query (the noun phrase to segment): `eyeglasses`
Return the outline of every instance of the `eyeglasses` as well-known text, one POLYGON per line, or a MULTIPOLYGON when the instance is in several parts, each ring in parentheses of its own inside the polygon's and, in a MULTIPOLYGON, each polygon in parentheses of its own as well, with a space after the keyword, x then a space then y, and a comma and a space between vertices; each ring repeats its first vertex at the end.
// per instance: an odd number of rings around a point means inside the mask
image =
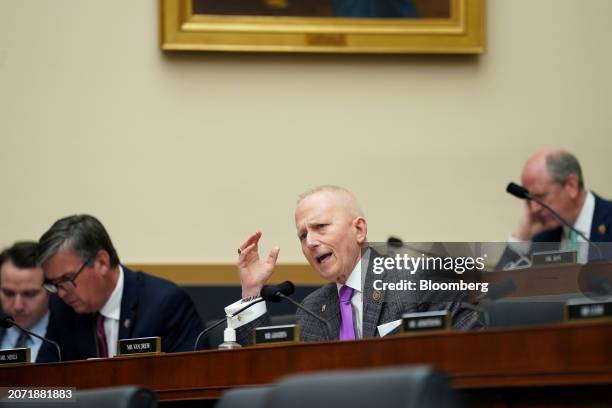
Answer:
POLYGON ((76 288, 75 280, 84 269, 94 258, 94 256, 83 263, 81 267, 74 273, 69 273, 57 279, 53 280, 47 280, 46 278, 42 285, 45 289, 51 293, 57 293, 60 288, 67 290, 68 287, 66 285, 69 283, 73 285, 76 288))

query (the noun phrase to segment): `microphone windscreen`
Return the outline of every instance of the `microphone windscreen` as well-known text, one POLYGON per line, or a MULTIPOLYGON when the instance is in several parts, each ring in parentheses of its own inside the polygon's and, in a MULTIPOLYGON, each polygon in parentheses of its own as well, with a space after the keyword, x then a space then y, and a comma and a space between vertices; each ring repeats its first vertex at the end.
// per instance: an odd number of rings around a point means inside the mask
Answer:
POLYGON ((403 246, 403 242, 401 239, 394 236, 390 236, 387 240, 387 244, 392 247, 396 248, 400 248, 403 246))
POLYGON ((279 297, 275 294, 280 291, 280 289, 278 285, 264 285, 261 290, 260 295, 265 301, 274 302, 279 302, 283 299, 279 297))
POLYGON ((294 284, 290 281, 281 282, 278 286, 280 292, 286 296, 289 296, 293 294, 295 290, 295 288, 294 284))
POLYGON ((507 192, 516 197, 522 199, 527 199, 529 198, 529 194, 528 190, 521 186, 515 183, 511 182, 507 186, 506 190, 507 192))
POLYGON ((9 316, 4 316, 0 321, 0 326, 3 328, 7 329, 13 326, 14 324, 14 320, 9 316))
POLYGON ((282 298, 277 295, 279 292, 286 296, 289 296, 294 293, 295 287, 293 283, 289 281, 285 281, 278 285, 263 285, 260 295, 264 300, 272 302, 281 302, 282 298))

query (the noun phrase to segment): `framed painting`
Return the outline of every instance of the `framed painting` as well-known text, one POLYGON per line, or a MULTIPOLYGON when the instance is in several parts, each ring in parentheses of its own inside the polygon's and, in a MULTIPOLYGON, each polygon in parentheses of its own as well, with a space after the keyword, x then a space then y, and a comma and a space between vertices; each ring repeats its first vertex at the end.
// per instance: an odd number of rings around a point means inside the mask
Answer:
POLYGON ((479 54, 485 51, 485 0, 160 0, 160 43, 163 50, 266 52, 357 53, 479 54))

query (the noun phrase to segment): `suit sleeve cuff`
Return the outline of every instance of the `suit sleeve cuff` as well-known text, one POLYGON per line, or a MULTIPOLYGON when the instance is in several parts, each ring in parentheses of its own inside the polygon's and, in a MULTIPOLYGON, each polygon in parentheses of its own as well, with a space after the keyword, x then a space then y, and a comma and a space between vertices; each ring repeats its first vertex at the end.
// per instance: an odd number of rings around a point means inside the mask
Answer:
MULTIPOLYGON (((249 323, 265 314, 267 310, 266 306, 266 302, 260 302, 241 312, 239 315, 227 318, 228 327, 236 329, 248 323, 249 323)), ((248 302, 244 302, 240 300, 226 307, 225 310, 226 315, 233 314, 240 309, 260 299, 259 297, 248 302)))

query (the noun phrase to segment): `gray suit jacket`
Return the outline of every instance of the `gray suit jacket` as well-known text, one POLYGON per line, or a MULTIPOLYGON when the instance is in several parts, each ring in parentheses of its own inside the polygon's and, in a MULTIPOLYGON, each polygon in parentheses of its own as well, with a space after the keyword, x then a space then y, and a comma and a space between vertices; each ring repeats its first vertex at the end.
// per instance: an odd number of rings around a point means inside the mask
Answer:
MULTIPOLYGON (((456 292, 426 291, 376 291, 373 284, 375 279, 380 279, 384 282, 398 282, 403 279, 410 279, 417 280, 424 277, 418 273, 409 277, 405 272, 389 271, 379 275, 374 274, 371 270, 373 258, 380 255, 375 253, 371 257, 365 279, 363 298, 363 338, 378 337, 377 326, 400 319, 403 314, 439 310, 450 310, 454 328, 462 330, 484 327, 477 312, 470 308, 464 293, 456 292)), ((306 341, 337 340, 339 336, 340 318, 338 293, 336 283, 329 283, 313 292, 304 299, 302 305, 309 310, 319 315, 330 323, 332 332, 328 339, 326 325, 299 309, 296 313, 297 322, 300 326, 301 340, 306 341)), ((237 339, 239 343, 246 345, 252 342, 252 330, 256 327, 270 325, 270 319, 268 313, 253 321, 240 327, 237 331, 237 339)), ((389 334, 399 332, 398 328, 389 334)))

